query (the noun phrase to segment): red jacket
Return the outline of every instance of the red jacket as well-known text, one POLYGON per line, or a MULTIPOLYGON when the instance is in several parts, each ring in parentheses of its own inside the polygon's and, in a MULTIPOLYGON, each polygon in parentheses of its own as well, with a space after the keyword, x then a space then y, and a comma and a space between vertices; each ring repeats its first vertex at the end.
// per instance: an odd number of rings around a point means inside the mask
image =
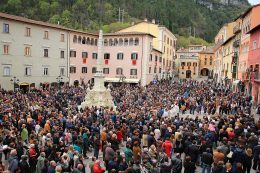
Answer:
POLYGON ((117 134, 117 139, 120 143, 122 141, 123 137, 123 135, 121 131, 119 131, 121 130, 117 131, 116 136, 117 134))
POLYGON ((93 173, 104 173, 105 171, 106 170, 99 165, 101 164, 95 163, 93 167, 93 173))
POLYGON ((169 158, 171 155, 171 151, 173 146, 171 142, 172 141, 166 140, 165 141, 162 145, 162 146, 165 151, 165 152, 169 158))

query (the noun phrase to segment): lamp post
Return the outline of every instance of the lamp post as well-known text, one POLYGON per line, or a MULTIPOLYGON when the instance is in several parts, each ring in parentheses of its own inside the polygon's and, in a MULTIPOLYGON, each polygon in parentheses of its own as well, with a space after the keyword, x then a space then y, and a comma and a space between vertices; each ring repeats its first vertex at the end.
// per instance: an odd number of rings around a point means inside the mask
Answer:
POLYGON ((58 83, 59 87, 59 91, 61 94, 61 83, 63 80, 63 79, 60 74, 56 79, 58 83))
POLYGON ((16 85, 20 84, 19 83, 19 79, 15 76, 10 80, 13 85, 13 89, 15 92, 16 85))
POLYGON ((122 74, 119 79, 119 82, 123 83, 125 81, 126 77, 122 74))

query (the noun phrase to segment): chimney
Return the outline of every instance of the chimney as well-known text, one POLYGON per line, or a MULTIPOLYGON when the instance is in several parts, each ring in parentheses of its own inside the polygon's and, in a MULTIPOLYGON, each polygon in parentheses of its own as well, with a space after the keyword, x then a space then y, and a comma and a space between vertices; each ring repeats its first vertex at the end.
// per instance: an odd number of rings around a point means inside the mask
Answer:
POLYGON ((155 19, 152 19, 152 23, 155 24, 155 19))
POLYGON ((144 18, 144 21, 147 22, 149 20, 146 18, 144 18))

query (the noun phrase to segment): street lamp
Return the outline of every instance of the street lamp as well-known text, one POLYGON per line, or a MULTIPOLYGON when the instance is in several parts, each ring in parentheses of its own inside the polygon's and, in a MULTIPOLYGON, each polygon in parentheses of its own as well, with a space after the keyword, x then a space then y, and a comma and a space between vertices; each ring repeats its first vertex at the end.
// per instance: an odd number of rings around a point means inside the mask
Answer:
POLYGON ((56 79, 58 83, 59 87, 59 91, 61 94, 61 83, 63 80, 63 79, 60 74, 56 79))
POLYGON ((127 77, 122 74, 119 79, 119 82, 123 83, 125 80, 126 78, 127 77))
POLYGON ((13 85, 14 89, 15 92, 16 85, 20 84, 19 83, 19 79, 18 78, 17 79, 15 75, 11 80, 10 80, 13 85))

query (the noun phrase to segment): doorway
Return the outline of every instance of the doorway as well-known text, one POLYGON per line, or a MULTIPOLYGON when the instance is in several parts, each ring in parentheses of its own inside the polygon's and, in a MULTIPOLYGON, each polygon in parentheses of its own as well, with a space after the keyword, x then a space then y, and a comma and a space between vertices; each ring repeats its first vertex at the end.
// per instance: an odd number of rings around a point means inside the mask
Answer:
POLYGON ((187 70, 186 73, 186 78, 191 78, 191 70, 187 70))

